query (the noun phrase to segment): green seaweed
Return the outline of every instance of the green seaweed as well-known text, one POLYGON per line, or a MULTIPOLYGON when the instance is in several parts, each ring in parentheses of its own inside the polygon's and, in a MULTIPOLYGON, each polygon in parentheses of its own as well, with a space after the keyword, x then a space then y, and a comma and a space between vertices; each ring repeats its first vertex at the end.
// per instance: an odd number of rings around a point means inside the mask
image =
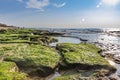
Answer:
POLYGON ((31 44, 32 45, 26 44, 10 44, 12 45, 6 44, 7 45, 3 44, 3 47, 1 43, 0 49, 1 49, 0 51, 4 53, 0 53, 8 56, 5 56, 5 60, 17 62, 25 62, 26 64, 26 65, 22 65, 21 63, 21 66, 25 66, 27 65, 28 67, 28 65, 33 66, 31 65, 36 66, 44 66, 53 68, 58 64, 59 60, 59 55, 56 50, 51 48, 39 45, 31 44))
POLYGON ((59 44, 58 43, 57 48, 61 53, 63 55, 64 59, 65 60, 67 64, 72 64, 77 63, 91 65, 107 65, 110 63, 106 62, 108 61, 103 58, 103 56, 102 58, 98 52, 99 50, 100 52, 100 48, 96 47, 94 44, 84 43, 79 44, 65 43, 61 43, 63 44, 59 44))
POLYGON ((2 61, 4 62, 0 62, 0 80, 29 80, 27 76, 28 75, 24 73, 20 73, 18 69, 18 68, 14 62, 8 62, 2 61))
POLYGON ((0 43, 26 43, 37 44, 48 45, 50 43, 55 42, 58 40, 52 37, 53 36, 46 35, 46 31, 37 30, 22 28, 24 29, 19 29, 15 28, 17 29, 10 29, 4 30, 1 32, 0 30, 1 35, 0 33, 0 43))

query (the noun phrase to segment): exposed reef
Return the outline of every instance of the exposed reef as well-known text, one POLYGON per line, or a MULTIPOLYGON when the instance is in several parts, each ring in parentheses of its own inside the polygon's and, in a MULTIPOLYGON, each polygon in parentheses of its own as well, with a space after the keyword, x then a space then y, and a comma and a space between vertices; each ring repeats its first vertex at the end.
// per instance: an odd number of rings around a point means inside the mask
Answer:
POLYGON ((103 57, 100 54, 101 49, 99 48, 95 45, 87 42, 78 44, 68 43, 61 43, 54 47, 52 47, 48 44, 59 41, 52 36, 64 35, 64 33, 53 33, 48 31, 42 30, 30 29, 14 27, 14 26, 9 28, 9 26, 1 24, 2 28, 0 30, 0 80, 40 80, 44 79, 44 80, 48 80, 48 78, 46 79, 45 78, 56 72, 56 71, 60 73, 60 76, 58 77, 53 78, 53 80, 102 80, 100 79, 110 80, 109 75, 110 75, 116 71, 116 69, 108 63, 108 61, 103 57), (33 78, 36 77, 38 78, 33 78))

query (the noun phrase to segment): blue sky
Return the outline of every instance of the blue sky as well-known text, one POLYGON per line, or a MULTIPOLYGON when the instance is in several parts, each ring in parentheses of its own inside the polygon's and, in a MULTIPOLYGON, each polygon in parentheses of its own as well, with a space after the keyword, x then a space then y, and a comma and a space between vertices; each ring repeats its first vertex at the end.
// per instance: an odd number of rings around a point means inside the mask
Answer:
POLYGON ((10 25, 14 25, 24 27, 56 27, 54 28, 67 27, 69 28, 74 27, 111 27, 119 27, 120 25, 120 0, 0 0, 0 22, 3 23, 10 25))

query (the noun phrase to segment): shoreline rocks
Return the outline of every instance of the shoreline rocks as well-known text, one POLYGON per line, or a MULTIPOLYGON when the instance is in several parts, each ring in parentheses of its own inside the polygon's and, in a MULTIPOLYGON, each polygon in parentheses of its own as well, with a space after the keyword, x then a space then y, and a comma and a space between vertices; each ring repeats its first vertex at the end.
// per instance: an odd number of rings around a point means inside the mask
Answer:
POLYGON ((119 64, 120 64, 120 56, 119 52, 120 54, 119 48, 120 50, 120 45, 116 44, 109 43, 109 44, 98 43, 94 43, 103 50, 101 52, 100 54, 104 57, 107 57, 111 59, 115 62, 119 64))
MULTIPOLYGON (((92 44, 86 43, 77 44, 67 43, 62 43, 57 45, 57 48, 61 54, 62 55, 64 64, 63 63, 59 64, 62 66, 61 69, 61 70, 72 69, 76 69, 72 72, 70 72, 66 75, 65 76, 63 73, 63 75, 57 78, 53 79, 54 80, 74 80, 72 79, 78 80, 83 79, 90 80, 94 80, 103 79, 110 80, 108 76, 116 71, 116 70, 113 66, 109 64, 107 60, 106 60, 102 57, 101 57, 99 53, 98 53, 101 49, 92 44), (85 75, 90 74, 87 76, 85 75), (80 71, 82 70, 83 72, 80 71)), ((66 74, 66 72, 64 73, 66 74)))
MULTIPOLYGON (((57 50, 56 50, 52 48, 40 45, 30 44, 32 45, 26 44, 1 44, 0 47, 1 50, 4 51, 2 55, 4 55, 4 61, 13 62, 15 62, 17 65, 20 71, 21 71, 28 74, 31 77, 37 76, 40 77, 46 77, 51 74, 58 68, 58 71, 66 71, 65 73, 67 73, 67 70, 75 69, 74 74, 70 75, 66 75, 69 77, 69 76, 73 76, 72 79, 74 78, 77 79, 88 79, 94 80, 94 77, 96 80, 99 76, 99 78, 104 78, 105 76, 105 79, 108 78, 108 74, 109 75, 114 72, 115 72, 116 69, 107 62, 104 58, 99 55, 98 51, 102 50, 101 49, 97 47, 93 44, 87 43, 76 44, 64 43, 60 43, 62 44, 57 44, 57 50), (82 74, 80 73, 85 74, 83 73, 89 74, 88 71, 91 73, 89 76, 84 75, 80 76, 82 74), (84 71, 84 72, 81 72, 81 70, 84 71), (57 51, 58 49, 59 53, 57 51), (96 76, 93 75, 96 74, 96 76), (100 72, 103 71, 102 73, 100 72), (77 78, 75 77, 78 76, 77 78), (61 54, 61 58, 60 56, 61 54)), ((65 79, 61 78, 62 79, 58 79, 59 80, 66 80, 66 77, 65 79)), ((59 76, 62 77, 64 77, 64 75, 59 76)), ((68 73, 71 74, 72 72, 68 73)), ((57 77, 56 79, 54 80, 57 80, 57 77)))
MULTIPOLYGON (((0 35, 2 37, 1 39, 1 43, 3 40, 3 44, 0 44, 0 56, 4 56, 3 60, 2 58, 1 61, 1 62, 5 61, 10 62, 15 62, 19 69, 21 71, 29 75, 31 78, 35 76, 39 77, 46 77, 55 72, 56 68, 58 68, 57 72, 58 71, 59 71, 75 69, 75 71, 71 72, 68 74, 67 75, 67 71, 59 77, 64 77, 59 79, 61 80, 64 79, 65 75, 66 76, 65 80, 72 76, 72 79, 98 79, 100 78, 107 79, 110 74, 114 72, 115 72, 116 69, 112 66, 102 57, 98 53, 101 49, 92 44, 86 42, 86 43, 77 44, 63 43, 57 45, 56 49, 52 48, 49 46, 48 45, 49 43, 58 41, 59 40, 55 39, 51 36, 50 37, 48 32, 37 31, 26 29, 17 29, 13 30, 8 30, 0 35), (10 40, 10 43, 6 44, 7 40, 9 42, 10 40)), ((63 34, 51 33, 50 35, 57 36, 57 35, 61 35, 63 34)), ((14 67, 13 69, 10 71, 14 71, 14 67)))
POLYGON ((9 45, 7 44, 5 45, 4 43, 3 47, 1 44, 0 48, 3 49, 3 50, 4 52, 3 53, 8 55, 4 57, 4 60, 7 61, 15 62, 19 68, 20 69, 26 73, 28 74, 35 73, 39 74, 39 76, 47 76, 52 73, 53 73, 56 66, 58 65, 60 57, 59 59, 59 55, 55 49, 49 47, 38 45, 30 44, 32 45, 26 44, 17 44, 11 45, 13 44, 9 45), (4 51, 5 49, 8 49, 5 51, 4 51))

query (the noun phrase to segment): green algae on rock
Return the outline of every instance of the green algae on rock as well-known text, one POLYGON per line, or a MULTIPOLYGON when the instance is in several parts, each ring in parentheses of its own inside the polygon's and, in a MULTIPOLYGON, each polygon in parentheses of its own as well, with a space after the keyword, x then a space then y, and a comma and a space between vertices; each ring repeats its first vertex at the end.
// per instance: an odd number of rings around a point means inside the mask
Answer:
POLYGON ((6 62, 4 61, 0 63, 0 71, 1 71, 8 72, 6 71, 10 72, 14 72, 18 71, 18 68, 14 62, 6 62))
POLYGON ((8 62, 2 61, 4 62, 0 62, 0 80, 29 80, 27 76, 28 75, 24 73, 20 73, 18 69, 18 68, 14 62, 8 62))
POLYGON ((61 53, 64 58, 65 62, 68 64, 72 64, 76 63, 77 65, 77 63, 81 64, 94 65, 108 65, 108 62, 102 57, 98 54, 98 50, 99 52, 100 50, 101 49, 92 44, 86 43, 77 44, 67 43, 60 43, 62 44, 58 44, 57 47, 57 48, 61 53))
POLYGON ((62 69, 64 73, 65 72, 64 74, 61 74, 61 76, 54 79, 52 80, 100 80, 102 79, 109 80, 109 77, 108 76, 113 73, 114 73, 116 69, 108 63, 108 61, 102 57, 101 57, 99 53, 98 53, 101 49, 94 45, 95 44, 85 43, 76 44, 68 43, 60 43, 59 45, 58 43, 56 48, 58 49, 60 54, 61 54, 64 64, 62 63, 61 62, 62 67, 61 70, 62 69), (67 69, 69 70, 68 71, 64 71, 66 69, 67 69), (72 71, 73 67, 75 70, 72 71), (72 68, 70 69, 68 69, 70 67, 72 68), (64 68, 63 70, 62 68, 63 68, 64 68))
POLYGON ((50 33, 47 31, 36 30, 23 28, 24 29, 19 29, 15 28, 17 29, 10 29, 4 30, 0 30, 0 43, 25 43, 36 44, 47 45, 53 42, 57 42, 57 39, 56 39, 51 36, 46 34, 46 33, 50 33))
POLYGON ((32 45, 26 44, 6 44, 2 45, 2 43, 0 47, 3 52, 2 54, 4 54, 4 60, 6 61, 10 61, 15 62, 18 66, 20 68, 25 69, 23 68, 31 70, 31 74, 32 72, 32 70, 44 75, 45 74, 50 74, 52 72, 59 62, 59 57, 60 59, 59 55, 55 49, 48 47, 39 45, 31 44, 32 45))
POLYGON ((76 44, 68 43, 59 43, 61 44, 57 44, 57 48, 62 56, 63 58, 63 60, 64 64, 61 63, 62 67, 63 68, 68 67, 66 68, 72 67, 73 70, 73 66, 76 70, 75 71, 65 72, 65 74, 61 74, 63 75, 54 79, 55 80, 96 80, 100 79, 100 80, 102 79, 109 80, 108 76, 112 73, 115 72, 116 69, 108 63, 108 61, 102 57, 101 57, 99 53, 98 53, 101 49, 94 45, 95 44, 85 43, 76 44))

